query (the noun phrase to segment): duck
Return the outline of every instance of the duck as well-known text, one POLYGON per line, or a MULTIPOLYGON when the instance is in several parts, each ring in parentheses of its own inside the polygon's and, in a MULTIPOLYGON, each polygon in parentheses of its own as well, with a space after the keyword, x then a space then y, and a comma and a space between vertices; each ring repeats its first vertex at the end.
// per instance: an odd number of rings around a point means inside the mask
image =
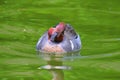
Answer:
POLYGON ((63 22, 58 23, 56 26, 53 27, 50 27, 41 37, 38 41, 36 45, 37 52, 38 51, 44 53, 49 53, 54 54, 52 53, 56 54, 59 53, 59 54, 72 52, 79 51, 81 48, 81 40, 79 35, 70 24, 67 23, 67 24, 63 22))

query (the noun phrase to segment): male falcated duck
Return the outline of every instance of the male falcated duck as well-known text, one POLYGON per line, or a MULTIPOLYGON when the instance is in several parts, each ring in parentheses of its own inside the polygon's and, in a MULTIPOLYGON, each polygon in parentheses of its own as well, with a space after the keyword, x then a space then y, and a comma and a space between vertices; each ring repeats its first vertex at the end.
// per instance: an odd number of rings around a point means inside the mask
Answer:
POLYGON ((49 29, 39 40, 36 47, 37 49, 37 51, 45 53, 58 54, 68 53, 70 52, 79 51, 81 47, 81 42, 79 34, 77 34, 73 28, 73 27, 68 24, 63 23, 65 22, 60 22, 57 26, 49 28, 49 29))

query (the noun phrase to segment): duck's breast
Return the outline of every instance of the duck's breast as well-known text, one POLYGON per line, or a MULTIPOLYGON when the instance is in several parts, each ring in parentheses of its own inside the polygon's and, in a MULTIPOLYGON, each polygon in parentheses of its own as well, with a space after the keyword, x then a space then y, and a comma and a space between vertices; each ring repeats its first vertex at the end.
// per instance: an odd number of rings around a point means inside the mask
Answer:
POLYGON ((47 41, 44 46, 41 50, 48 53, 65 53, 64 49, 59 45, 61 44, 57 44, 50 41, 47 41))

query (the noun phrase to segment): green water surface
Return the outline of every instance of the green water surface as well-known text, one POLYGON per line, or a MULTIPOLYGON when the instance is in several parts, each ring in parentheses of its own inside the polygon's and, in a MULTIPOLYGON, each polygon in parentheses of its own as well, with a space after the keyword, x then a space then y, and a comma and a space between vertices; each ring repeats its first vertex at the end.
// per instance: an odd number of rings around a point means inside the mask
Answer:
POLYGON ((81 55, 86 57, 72 61, 64 61, 64 64, 72 66, 74 68, 71 70, 64 70, 65 78, 65 80, 120 80, 120 4, 120 0, 0 0, 0 80, 51 80, 52 78, 51 74, 46 70, 41 70, 37 69, 38 67, 46 64, 46 62, 44 61, 36 55, 36 44, 39 38, 48 28, 53 26, 57 24, 62 21, 63 22, 71 24, 80 35, 81 36, 82 44, 81 55))

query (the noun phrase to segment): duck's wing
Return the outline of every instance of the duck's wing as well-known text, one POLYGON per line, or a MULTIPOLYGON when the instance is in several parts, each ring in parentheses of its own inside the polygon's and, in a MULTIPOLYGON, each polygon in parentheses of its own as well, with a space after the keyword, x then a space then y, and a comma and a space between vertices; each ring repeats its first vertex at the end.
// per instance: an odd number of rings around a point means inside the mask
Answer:
POLYGON ((66 24, 65 31, 64 33, 67 38, 70 39, 74 39, 78 37, 77 33, 75 31, 71 25, 70 24, 66 24))
POLYGON ((81 40, 79 34, 77 34, 73 28, 73 27, 68 24, 66 24, 66 28, 64 33, 64 37, 65 41, 64 39, 62 47, 67 51, 67 52, 80 50, 81 46, 81 40))
POLYGON ((48 38, 47 32, 46 31, 43 35, 38 41, 36 45, 36 49, 39 51, 40 50, 43 48, 45 43, 48 38))

